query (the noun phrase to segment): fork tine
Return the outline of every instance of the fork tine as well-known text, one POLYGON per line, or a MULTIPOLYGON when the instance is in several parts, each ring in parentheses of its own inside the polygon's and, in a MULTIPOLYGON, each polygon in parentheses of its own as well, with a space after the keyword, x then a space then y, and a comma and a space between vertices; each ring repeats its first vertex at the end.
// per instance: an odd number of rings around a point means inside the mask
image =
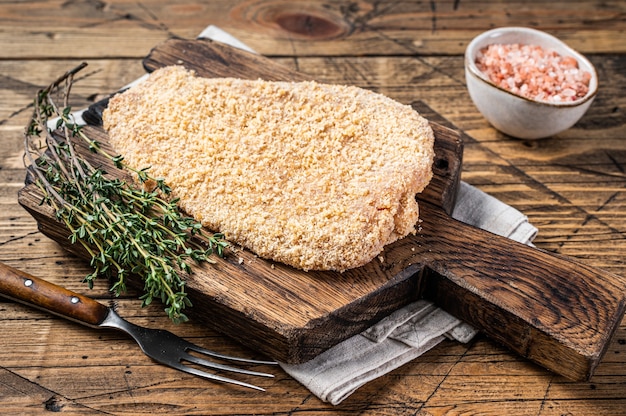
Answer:
POLYGON ((201 354, 220 359, 228 361, 234 361, 248 364, 271 365, 275 365, 279 364, 275 361, 255 360, 241 357, 229 356, 230 355, 221 354, 211 350, 205 349, 194 344, 188 342, 187 349, 192 350, 201 354))
POLYGON ((213 362, 188 354, 190 350, 216 358, 249 364, 277 364, 276 362, 255 360, 230 356, 202 348, 166 330, 157 330, 139 326, 125 320, 110 309, 106 319, 99 326, 104 327, 111 327, 119 329, 130 335, 139 345, 146 354, 156 361, 184 372, 208 379, 237 385, 263 391, 265 390, 252 384, 213 374, 181 364, 183 360, 210 368, 255 376, 272 377, 274 375, 236 368, 213 362))
POLYGON ((265 391, 265 389, 261 387, 248 383, 238 380, 225 377, 215 374, 210 373, 191 367, 186 366, 180 363, 171 363, 170 366, 178 370, 197 376, 214 381, 217 381, 227 383, 260 391, 265 391))
POLYGON ((219 363, 211 361, 185 353, 180 356, 180 361, 186 361, 206 367, 218 370, 227 371, 242 374, 272 378, 274 377, 274 375, 266 373, 254 371, 236 367, 234 367, 219 363))

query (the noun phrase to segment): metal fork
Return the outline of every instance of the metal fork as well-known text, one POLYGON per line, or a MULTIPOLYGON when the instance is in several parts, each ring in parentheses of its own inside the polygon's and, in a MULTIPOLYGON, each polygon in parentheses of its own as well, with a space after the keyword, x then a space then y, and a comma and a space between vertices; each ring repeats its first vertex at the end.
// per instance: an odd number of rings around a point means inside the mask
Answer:
POLYGON ((13 300, 38 308, 91 327, 100 328, 114 328, 125 332, 135 340, 145 354, 160 363, 190 374, 216 381, 229 383, 262 391, 265 389, 255 385, 208 372, 183 364, 185 362, 216 370, 263 377, 273 377, 272 374, 254 371, 215 362, 190 354, 190 351, 220 360, 252 365, 275 365, 277 362, 247 359, 220 354, 200 347, 183 339, 168 331, 141 327, 126 321, 110 308, 92 299, 0 263, 0 295, 13 300))

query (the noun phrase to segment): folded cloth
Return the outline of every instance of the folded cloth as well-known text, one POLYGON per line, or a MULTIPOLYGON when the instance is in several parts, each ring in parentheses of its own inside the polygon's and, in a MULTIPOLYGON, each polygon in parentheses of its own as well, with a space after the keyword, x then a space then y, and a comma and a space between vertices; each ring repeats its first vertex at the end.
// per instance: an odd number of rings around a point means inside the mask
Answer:
POLYGON ((508 238, 520 242, 531 245, 532 241, 536 236, 538 229, 529 223, 527 217, 523 215, 516 209, 483 192, 481 192, 464 182, 462 182, 457 197, 457 201, 452 216, 457 220, 508 238))
MULTIPOLYGON (((473 327, 453 317, 429 301, 420 300, 398 310, 363 332, 344 341, 305 363, 296 365, 280 363, 281 367, 290 375, 306 387, 321 400, 335 405, 340 403, 361 386, 415 359, 447 338, 465 343, 471 340, 477 332, 473 327)), ((452 216, 456 219, 529 245, 536 235, 537 230, 522 213, 474 187, 462 181, 452 216)))

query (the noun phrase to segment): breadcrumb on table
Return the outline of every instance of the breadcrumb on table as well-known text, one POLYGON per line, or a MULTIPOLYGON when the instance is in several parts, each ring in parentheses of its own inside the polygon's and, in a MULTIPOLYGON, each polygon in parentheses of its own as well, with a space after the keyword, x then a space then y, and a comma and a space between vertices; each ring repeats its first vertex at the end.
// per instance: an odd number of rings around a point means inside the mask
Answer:
POLYGON ((431 181, 434 135, 427 121, 411 108, 382 95, 356 87, 306 82, 275 82, 226 78, 206 79, 177 65, 157 70, 141 83, 112 98, 102 117, 112 145, 135 168, 150 167, 152 175, 164 178, 182 208, 210 230, 224 233, 229 240, 243 245, 259 256, 306 270, 345 270, 366 264, 382 252, 384 246, 415 231, 419 211, 415 196, 431 181))

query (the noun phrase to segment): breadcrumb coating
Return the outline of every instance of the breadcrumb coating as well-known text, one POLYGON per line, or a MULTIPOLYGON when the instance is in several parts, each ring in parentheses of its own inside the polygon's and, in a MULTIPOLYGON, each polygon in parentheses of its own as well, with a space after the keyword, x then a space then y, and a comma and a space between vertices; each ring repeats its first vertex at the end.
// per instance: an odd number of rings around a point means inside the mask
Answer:
POLYGON ((276 82, 227 78, 207 79, 176 65, 157 70, 141 83, 112 98, 102 117, 112 145, 135 168, 150 167, 152 176, 165 178, 181 208, 212 231, 224 233, 228 240, 242 245, 259 256, 306 270, 345 270, 366 264, 382 252, 384 246, 415 231, 419 208, 414 197, 431 181, 434 135, 427 121, 410 107, 373 92, 356 87, 306 82, 276 82))

